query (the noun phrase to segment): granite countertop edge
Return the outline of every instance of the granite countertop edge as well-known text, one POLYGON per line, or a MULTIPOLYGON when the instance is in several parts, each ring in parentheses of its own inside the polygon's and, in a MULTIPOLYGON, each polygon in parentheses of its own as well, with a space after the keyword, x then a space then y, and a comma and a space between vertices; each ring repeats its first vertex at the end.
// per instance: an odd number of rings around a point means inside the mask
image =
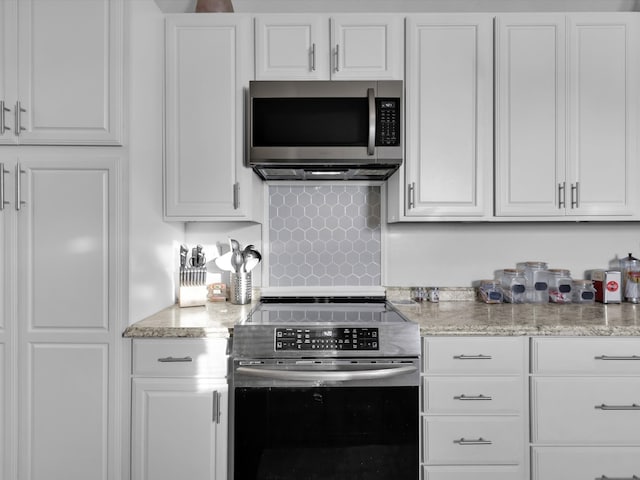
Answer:
MULTIPOLYGON (((406 295, 407 289, 387 290, 387 297, 402 314, 419 325, 421 336, 640 336, 640 305, 626 303, 618 304, 569 304, 565 305, 551 304, 485 304, 476 300, 473 295, 461 294, 462 289, 456 289, 455 293, 443 301, 436 303, 411 301, 406 295)), ((228 338, 232 336, 234 325, 245 318, 259 301, 255 298, 250 305, 234 305, 228 302, 209 302, 204 306, 182 308, 175 304, 127 327, 123 333, 124 338, 228 338)))

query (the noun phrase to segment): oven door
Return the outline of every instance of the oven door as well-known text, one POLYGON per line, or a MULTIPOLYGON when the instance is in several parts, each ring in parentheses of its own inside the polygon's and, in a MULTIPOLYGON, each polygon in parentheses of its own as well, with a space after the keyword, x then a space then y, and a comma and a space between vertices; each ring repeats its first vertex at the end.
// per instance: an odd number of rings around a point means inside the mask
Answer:
POLYGON ((419 372, 417 360, 377 361, 369 359, 361 363, 349 359, 350 366, 337 361, 327 367, 328 360, 305 365, 298 362, 253 365, 234 368, 232 447, 232 478, 236 480, 389 480, 417 480, 419 476, 419 372), (293 373, 294 380, 286 373, 293 373))

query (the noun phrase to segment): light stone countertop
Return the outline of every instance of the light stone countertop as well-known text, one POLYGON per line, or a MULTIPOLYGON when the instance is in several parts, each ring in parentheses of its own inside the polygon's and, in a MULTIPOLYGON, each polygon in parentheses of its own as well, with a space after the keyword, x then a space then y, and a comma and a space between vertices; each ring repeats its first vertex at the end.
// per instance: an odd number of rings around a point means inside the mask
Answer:
MULTIPOLYGON (((601 304, 488 304, 473 300, 469 295, 449 296, 450 300, 437 303, 409 301, 403 291, 387 291, 388 298, 406 317, 420 325, 421 334, 425 336, 481 335, 490 336, 549 336, 640 336, 640 305, 626 303, 605 305, 601 304)), ((232 336, 234 324, 246 317, 257 302, 255 294, 253 304, 241 306, 225 302, 208 302, 206 306, 181 308, 176 304, 126 328, 122 336, 135 338, 148 337, 182 337, 199 338, 232 336)), ((440 296, 447 298, 447 292, 440 296)))

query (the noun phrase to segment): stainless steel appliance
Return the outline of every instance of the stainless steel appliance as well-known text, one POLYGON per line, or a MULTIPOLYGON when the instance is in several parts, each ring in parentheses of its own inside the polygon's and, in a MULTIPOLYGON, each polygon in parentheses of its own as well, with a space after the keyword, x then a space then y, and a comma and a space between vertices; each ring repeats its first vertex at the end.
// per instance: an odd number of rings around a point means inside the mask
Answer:
POLYGON ((403 81, 251 81, 249 89, 247 137, 248 147, 248 163, 263 179, 284 180, 296 179, 307 180, 339 179, 344 180, 385 180, 394 173, 402 162, 403 154, 402 129, 403 107, 403 81))
POLYGON ((241 323, 234 327, 231 383, 230 480, 389 480, 417 480, 419 476, 419 398, 420 346, 419 327, 405 318, 383 298, 263 299, 261 304, 241 323))

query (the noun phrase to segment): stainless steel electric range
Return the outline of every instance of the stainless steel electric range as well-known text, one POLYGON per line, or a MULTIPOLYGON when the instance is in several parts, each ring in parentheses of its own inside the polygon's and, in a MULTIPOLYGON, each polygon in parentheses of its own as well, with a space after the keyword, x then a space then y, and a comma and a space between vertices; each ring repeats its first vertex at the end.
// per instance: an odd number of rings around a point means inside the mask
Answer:
POLYGON ((408 320, 382 297, 321 297, 287 298, 269 297, 262 300, 246 319, 234 327, 231 383, 230 478, 236 480, 389 480, 415 480, 419 478, 419 404, 420 340, 418 325, 408 320))

